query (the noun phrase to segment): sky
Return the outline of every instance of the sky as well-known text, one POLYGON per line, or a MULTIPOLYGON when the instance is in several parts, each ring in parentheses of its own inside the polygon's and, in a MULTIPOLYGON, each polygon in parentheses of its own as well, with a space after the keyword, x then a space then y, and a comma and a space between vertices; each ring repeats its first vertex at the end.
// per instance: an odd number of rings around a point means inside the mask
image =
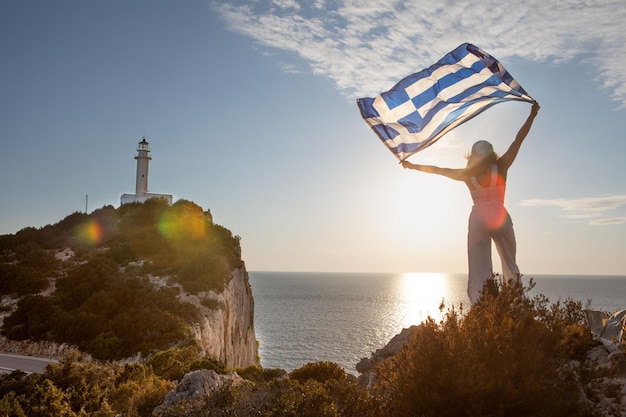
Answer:
MULTIPOLYGON (((240 238, 248 271, 407 272, 467 272, 466 241, 471 199, 464 183, 403 168, 361 118, 355 99, 378 95, 406 76, 427 67, 464 42, 471 42, 498 59, 542 108, 508 176, 506 205, 514 221, 520 268, 524 274, 626 275, 626 122, 626 3, 622 0, 439 1, 297 0, 204 1, 126 0, 7 0, 0 2, 0 235, 52 224, 77 211, 92 211, 107 205, 119 206, 122 193, 134 193, 137 145, 144 136, 151 146, 149 190, 196 202, 240 238)), ((411 162, 453 167, 464 167, 466 154, 476 139, 490 140, 499 154, 505 151, 531 110, 529 103, 501 103, 449 133, 431 147, 408 158, 411 162)), ((502 270, 494 252, 494 270, 502 270)))

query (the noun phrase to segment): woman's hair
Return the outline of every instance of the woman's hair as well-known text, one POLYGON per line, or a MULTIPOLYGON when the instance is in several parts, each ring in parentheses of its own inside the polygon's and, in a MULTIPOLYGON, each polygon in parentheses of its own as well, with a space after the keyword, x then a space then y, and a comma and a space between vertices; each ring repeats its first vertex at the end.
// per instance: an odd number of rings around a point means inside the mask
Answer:
POLYGON ((479 170, 483 167, 490 165, 495 164, 498 158, 497 154, 494 152, 493 147, 488 141, 482 140, 475 142, 470 153, 466 155, 467 162, 467 168, 475 168, 479 170))

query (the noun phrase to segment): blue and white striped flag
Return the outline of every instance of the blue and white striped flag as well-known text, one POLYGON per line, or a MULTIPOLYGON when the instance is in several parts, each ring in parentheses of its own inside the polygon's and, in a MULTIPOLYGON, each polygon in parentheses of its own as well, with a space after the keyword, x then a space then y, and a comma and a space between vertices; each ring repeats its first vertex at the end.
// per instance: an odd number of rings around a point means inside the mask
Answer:
POLYGON ((356 100, 363 118, 390 150, 401 161, 433 144, 449 131, 472 118, 493 105, 505 101, 513 100, 535 102, 496 59, 472 44, 466 43, 461 45, 430 67, 407 77, 396 84, 392 89, 373 98, 363 98, 356 100))

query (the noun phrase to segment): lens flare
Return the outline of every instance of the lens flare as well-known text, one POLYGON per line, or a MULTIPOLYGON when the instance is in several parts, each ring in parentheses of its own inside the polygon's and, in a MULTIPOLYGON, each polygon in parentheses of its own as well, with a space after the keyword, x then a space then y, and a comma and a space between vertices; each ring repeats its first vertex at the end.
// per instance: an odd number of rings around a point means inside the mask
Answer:
POLYGON ((505 179, 498 173, 494 185, 493 178, 489 179, 489 187, 483 184, 483 188, 479 188, 472 191, 475 200, 474 209, 477 215, 479 215, 484 225, 490 230, 497 230, 503 226, 507 219, 507 212, 503 205, 505 189, 505 179))
POLYGON ((490 218, 486 219, 487 227, 491 230, 495 230, 499 229, 504 225, 506 218, 507 213, 503 205, 493 210, 490 218))
POLYGON ((161 234, 167 238, 176 240, 184 238, 196 240, 204 238, 206 235, 206 220, 201 214, 189 213, 182 214, 178 213, 166 212, 160 217, 158 224, 158 228, 161 234))
POLYGON ((483 223, 489 230, 494 231, 500 229, 504 224, 507 218, 507 212, 503 205, 496 202, 491 204, 484 204, 476 205, 474 208, 480 217, 483 223))
POLYGON ((79 225, 75 228, 74 233, 76 239, 80 242, 87 245, 91 246, 95 246, 99 244, 102 240, 103 234, 102 226, 95 220, 90 219, 79 225))

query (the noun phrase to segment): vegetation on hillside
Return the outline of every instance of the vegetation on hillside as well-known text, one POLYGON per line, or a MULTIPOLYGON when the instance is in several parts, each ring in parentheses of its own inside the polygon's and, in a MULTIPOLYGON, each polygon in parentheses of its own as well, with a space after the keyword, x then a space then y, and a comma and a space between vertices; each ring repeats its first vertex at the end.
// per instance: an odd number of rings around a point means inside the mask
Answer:
POLYGON ((210 290, 222 291, 229 278, 232 270, 242 266, 239 238, 223 227, 213 223, 209 214, 193 203, 183 200, 171 205, 160 199, 151 199, 146 202, 123 205, 118 210, 109 205, 90 214, 75 213, 55 224, 38 229, 26 228, 13 235, 0 235, 0 295, 10 295, 19 299, 16 310, 4 320, 1 332, 5 337, 16 340, 51 341, 74 344, 97 359, 119 359, 166 349, 188 338, 189 323, 196 318, 197 310, 190 304, 181 304, 176 297, 179 291, 175 287, 154 285, 149 278, 155 276, 178 283, 187 291, 193 293, 210 290), (68 253, 74 255, 66 259, 54 255, 68 253), (41 292, 49 288, 55 291, 41 292))
MULTIPOLYGON (((287 416, 374 417, 403 416, 596 416, 590 403, 584 401, 584 387, 591 374, 580 361, 593 343, 583 318, 581 303, 570 300, 551 303, 544 297, 526 298, 527 290, 520 285, 498 287, 497 295, 487 294, 480 303, 466 312, 451 308, 439 323, 431 319, 419 325, 400 353, 377 366, 376 382, 371 390, 362 389, 353 377, 332 362, 310 363, 288 374, 280 370, 251 367, 236 371, 245 379, 243 383, 226 383, 209 394, 183 400, 170 408, 159 408, 159 417, 198 416, 280 417, 287 416)), ((199 358, 192 348, 175 348, 156 356, 146 365, 130 365, 123 367, 70 360, 49 367, 43 375, 12 374, 0 381, 0 414, 12 416, 29 415, 35 416, 44 404, 51 404, 69 416, 151 416, 155 406, 162 404, 173 380, 194 369, 206 368, 226 372, 219 364, 199 358), (20 411, 3 414, 8 409, 20 411)))
MULTIPOLYGON (((123 366, 106 363, 89 362, 77 356, 70 356, 58 364, 50 364, 42 375, 14 372, 0 379, 0 415, 11 417, 33 417, 54 415, 70 417, 105 417, 122 416, 151 417, 155 408, 163 403, 166 395, 174 386, 173 381, 155 371, 152 364, 131 364, 123 366)), ((212 395, 182 402, 170 409, 161 410, 160 417, 190 416, 291 416, 295 417, 342 416, 364 417, 381 415, 371 413, 378 408, 374 397, 359 388, 354 379, 349 377, 338 365, 328 362, 307 364, 287 377, 284 371, 272 369, 265 370, 255 367, 237 370, 247 381, 238 385, 225 385, 214 391, 212 395)), ((188 358, 180 363, 177 370, 169 369, 176 374, 199 367, 224 372, 223 365, 188 358)), ((187 355, 181 350, 167 354, 181 359, 187 355)))
POLYGON ((28 241, 18 245, 12 250, 6 248, 1 252, 3 256, 0 259, 0 295, 8 295, 12 294, 18 297, 28 294, 35 294, 47 288, 49 284, 49 279, 58 276, 58 270, 59 262, 51 252, 45 250, 38 244, 32 241, 28 241))
POLYGON ((87 362, 81 357, 72 354, 58 364, 49 364, 43 374, 27 374, 17 371, 3 377, 0 383, 0 415, 8 417, 46 417, 50 416, 79 417, 91 416, 95 417, 134 416, 150 416, 153 409, 161 403, 166 394, 173 386, 173 382, 160 377, 153 372, 150 367, 140 364, 131 364, 123 366, 106 363, 87 362))

